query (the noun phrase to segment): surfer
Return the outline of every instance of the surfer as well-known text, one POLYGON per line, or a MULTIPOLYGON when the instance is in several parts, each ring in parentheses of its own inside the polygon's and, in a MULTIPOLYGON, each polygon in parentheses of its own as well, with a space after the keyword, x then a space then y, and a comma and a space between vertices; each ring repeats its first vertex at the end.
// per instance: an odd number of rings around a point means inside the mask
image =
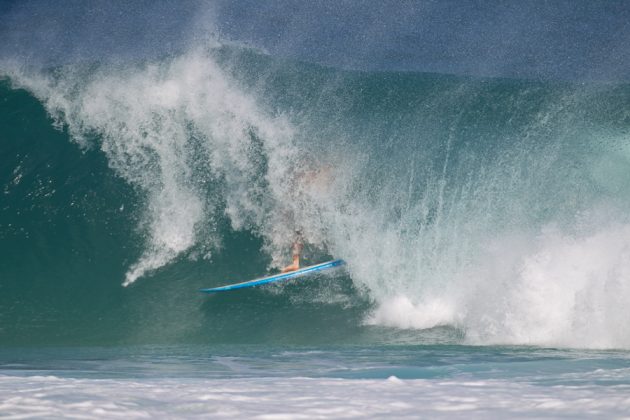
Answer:
POLYGON ((292 264, 285 267, 281 270, 281 273, 285 273, 295 271, 300 268, 300 259, 301 253, 303 249, 303 242, 302 235, 300 231, 296 231, 296 238, 293 244, 292 251, 292 264))
MULTIPOLYGON (((307 194, 312 197, 322 196, 328 193, 333 177, 333 167, 329 164, 324 164, 316 168, 299 170, 294 178, 294 192, 297 194, 307 194)), ((286 273, 298 270, 300 267, 300 259, 303 248, 304 241, 302 232, 299 229, 295 231, 295 237, 292 248, 292 263, 286 267, 282 268, 281 273, 286 273)), ((295 216, 290 212, 289 220, 295 219, 295 216)))

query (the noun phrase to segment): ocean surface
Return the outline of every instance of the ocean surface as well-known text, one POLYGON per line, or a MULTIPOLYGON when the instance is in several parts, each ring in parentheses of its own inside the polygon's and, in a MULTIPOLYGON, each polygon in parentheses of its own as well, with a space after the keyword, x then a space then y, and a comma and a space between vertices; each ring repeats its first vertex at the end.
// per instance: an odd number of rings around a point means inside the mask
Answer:
POLYGON ((65 8, 42 0, 1 6, 0 80, 0 417, 251 417, 270 418, 457 417, 486 418, 525 417, 630 417, 630 85, 622 44, 605 31, 568 44, 563 34, 589 30, 603 21, 622 31, 626 9, 614 1, 600 11, 584 6, 563 15, 564 1, 538 9, 532 1, 490 14, 487 5, 457 23, 436 18, 467 14, 453 3, 419 2, 403 20, 401 12, 365 6, 366 15, 353 16, 349 4, 300 7, 289 2, 272 2, 254 16, 249 2, 192 3, 186 10, 169 1, 113 8, 86 1, 65 8), (284 283, 214 295, 197 291, 275 273, 289 262, 296 230, 305 238, 303 265, 342 257, 346 266, 284 283), (526 34, 491 24, 527 15, 549 39, 549 48, 533 53, 526 34), (456 41, 445 35, 450 24, 472 31, 471 22, 488 28, 476 34, 486 47, 461 56, 471 40, 456 41), (517 47, 480 65, 474 55, 517 40, 517 47), (582 49, 600 58, 593 68, 583 59, 559 59, 563 50, 571 57, 582 49), (386 16, 379 33, 364 29, 379 14, 386 16), (452 53, 443 56, 418 42, 428 39, 452 53), (543 16, 556 16, 557 32, 547 30, 543 16), (429 15, 432 32, 418 29, 429 15), (615 48, 617 60, 603 60, 615 48))

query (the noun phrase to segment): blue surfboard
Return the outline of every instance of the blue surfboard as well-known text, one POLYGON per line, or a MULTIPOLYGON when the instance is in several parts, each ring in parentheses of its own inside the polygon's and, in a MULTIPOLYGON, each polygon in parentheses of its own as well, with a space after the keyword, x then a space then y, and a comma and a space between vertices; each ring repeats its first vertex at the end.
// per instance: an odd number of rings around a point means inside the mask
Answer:
POLYGON ((201 289, 198 291, 205 293, 213 293, 245 288, 253 287, 265 284, 283 281, 315 272, 337 267, 346 263, 342 260, 338 259, 319 264, 302 268, 291 272, 278 274, 248 281, 214 288, 201 289))

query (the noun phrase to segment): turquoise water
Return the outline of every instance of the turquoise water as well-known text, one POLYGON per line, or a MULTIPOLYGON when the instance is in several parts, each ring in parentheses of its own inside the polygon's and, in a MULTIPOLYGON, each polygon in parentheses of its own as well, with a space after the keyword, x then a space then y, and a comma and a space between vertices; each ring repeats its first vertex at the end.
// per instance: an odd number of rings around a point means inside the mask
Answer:
POLYGON ((629 361, 627 352, 508 347, 475 347, 447 344, 428 344, 424 345, 379 345, 264 346, 233 345, 215 346, 142 346, 33 348, 3 349, 1 370, 3 375, 26 376, 44 376, 51 375, 82 379, 118 379, 141 378, 149 379, 182 378, 227 379, 231 378, 282 377, 338 378, 343 379, 386 379, 393 376, 403 380, 419 379, 436 380, 508 380, 545 387, 595 385, 600 386, 627 385, 629 361))

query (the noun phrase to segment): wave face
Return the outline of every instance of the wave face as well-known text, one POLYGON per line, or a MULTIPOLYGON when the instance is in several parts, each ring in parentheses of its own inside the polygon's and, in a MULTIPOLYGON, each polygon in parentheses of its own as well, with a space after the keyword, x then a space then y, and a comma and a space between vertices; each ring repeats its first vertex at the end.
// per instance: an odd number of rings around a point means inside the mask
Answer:
POLYGON ((273 57, 249 49, 217 44, 163 57, 112 64, 93 62, 35 70, 7 61, 2 64, 0 123, 2 138, 0 228, 0 337, 6 343, 139 342, 339 342, 419 340, 436 332, 447 340, 477 344, 514 344, 630 348, 630 329, 625 304, 630 298, 630 221, 626 210, 630 203, 629 86, 621 84, 583 84, 476 78, 420 73, 342 71, 273 57), (287 286, 247 291, 208 298, 194 295, 196 289, 254 277, 288 262, 295 230, 300 230, 307 241, 306 262, 318 262, 332 255, 347 260, 347 272, 287 286))

